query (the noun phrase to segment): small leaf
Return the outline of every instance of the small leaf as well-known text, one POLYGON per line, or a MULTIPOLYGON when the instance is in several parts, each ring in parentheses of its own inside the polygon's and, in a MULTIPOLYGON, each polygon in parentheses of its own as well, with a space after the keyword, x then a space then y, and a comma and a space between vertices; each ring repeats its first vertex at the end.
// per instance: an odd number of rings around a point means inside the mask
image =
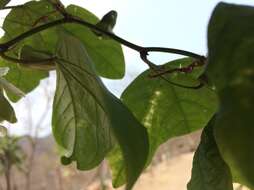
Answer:
POLYGON ((109 92, 95 73, 92 62, 81 42, 72 36, 62 32, 60 38, 57 50, 57 85, 53 108, 53 117, 52 121, 53 129, 53 133, 58 144, 62 150, 62 155, 72 160, 77 162, 77 167, 83 170, 90 169, 98 165, 104 158, 112 148, 114 144, 114 139, 116 139, 122 151, 126 166, 127 184, 126 189, 131 189, 144 167, 147 159, 149 144, 146 129, 141 125, 127 108, 114 95, 109 92))
POLYGON ((15 123, 17 121, 14 110, 13 109, 11 105, 8 101, 4 96, 2 92, 0 92, 0 122, 5 120, 11 123, 15 123))
POLYGON ((16 96, 23 97, 25 96, 25 93, 11 83, 6 80, 5 78, 1 77, 0 78, 0 87, 4 89, 6 91, 16 95, 16 96))
MULTIPOLYGON (((66 24, 65 26, 66 30, 81 40, 81 41, 86 48, 88 53, 92 59, 96 70, 99 75, 103 77, 114 79, 119 79, 123 77, 125 73, 125 66, 123 52, 121 47, 119 43, 112 40, 102 40, 97 37, 89 28, 75 24, 66 24)), ((71 5, 66 8, 68 13, 79 17, 90 23, 95 24, 99 22, 99 20, 96 16, 89 12, 85 9, 75 5, 71 5)))
MULTIPOLYGON (((149 69, 141 74, 126 88, 121 97, 123 101, 129 108, 143 125, 148 128, 150 147, 150 151, 147 166, 150 162, 154 154, 159 146, 171 138, 189 133, 204 127, 208 122, 217 109, 217 96, 213 90, 206 86, 199 89, 188 89, 175 86, 158 77, 159 78, 149 78, 148 76, 150 72, 149 69)), ((197 79, 203 70, 201 69, 196 69, 191 73, 173 73, 165 76, 169 81, 190 86, 195 86, 199 83, 197 79)), ((189 58, 185 58, 170 62, 164 65, 165 69, 170 69, 182 67, 190 65, 193 60, 189 58)), ((119 177, 113 180, 116 187, 124 183, 126 181, 121 177, 124 176, 116 171, 120 168, 119 172, 123 172, 122 166, 118 166, 112 165, 113 172, 113 176, 119 177)), ((113 160, 115 155, 109 158, 113 160)))
POLYGON ((232 176, 229 168, 222 158, 219 151, 214 138, 213 131, 214 123, 215 125, 216 116, 214 116, 202 132, 201 141, 195 153, 193 160, 192 176, 190 181, 187 186, 187 190, 233 190, 232 176))
MULTIPOLYGON (((52 58, 52 55, 49 55, 51 54, 43 51, 39 51, 30 46, 26 45, 22 47, 20 54, 20 59, 24 60, 35 61, 42 60, 52 58)), ((52 61, 44 61, 46 62, 36 63, 27 63, 21 64, 21 66, 30 68, 34 69, 45 70, 50 70, 55 69, 55 63, 52 61)))
MULTIPOLYGON (((99 28, 103 30, 108 32, 113 33, 113 29, 116 23, 117 17, 117 12, 113 10, 112 10, 102 17, 102 19, 95 25, 99 28)), ((107 36, 104 36, 99 32, 95 31, 94 32, 95 34, 99 36, 103 36, 103 38, 106 38, 107 40, 107 36)))

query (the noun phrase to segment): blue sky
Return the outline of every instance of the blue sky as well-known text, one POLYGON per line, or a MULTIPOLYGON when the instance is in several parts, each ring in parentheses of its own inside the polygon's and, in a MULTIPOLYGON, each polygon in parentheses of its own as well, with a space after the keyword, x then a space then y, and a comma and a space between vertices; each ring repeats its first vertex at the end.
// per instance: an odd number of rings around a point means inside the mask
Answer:
MULTIPOLYGON (((156 0, 158 1, 150 0, 86 0, 82 1, 78 0, 61 0, 65 5, 72 4, 76 4, 86 8, 100 17, 112 9, 118 11, 118 20, 114 32, 118 35, 132 42, 145 46, 157 46, 177 48, 191 51, 205 55, 207 51, 206 44, 206 32, 209 19, 213 9, 219 1, 215 0, 156 0)), ((38 101, 38 97, 44 97, 45 93, 44 88, 40 87, 25 98, 15 105, 19 122, 16 124, 8 127, 12 133, 19 134, 23 134, 29 131, 27 126, 37 123, 42 112, 45 108, 45 99, 38 101), (32 122, 26 115, 30 113, 32 116, 32 122), (30 104, 30 112, 26 107, 30 104), (34 104, 35 98, 37 102, 34 104)), ((112 92, 119 96, 126 86, 141 72, 148 67, 144 64, 140 59, 138 54, 132 50, 124 47, 124 49, 127 72, 124 79, 115 81, 103 79, 105 83, 112 92)), ((155 54, 150 56, 155 63, 162 63, 179 57, 180 56, 165 54, 155 54)), ((51 109, 46 117, 40 131, 40 136, 44 136, 50 133, 51 129, 50 122, 51 109)), ((227 2, 239 4, 254 5, 254 0, 228 0, 227 2)), ((42 81, 42 86, 47 86, 51 83, 49 90, 52 95, 54 89, 54 76, 50 80, 42 81)), ((25 2, 20 0, 12 0, 10 4, 19 4, 25 2)), ((6 15, 7 11, 1 11, 0 16, 2 19, 6 15)))

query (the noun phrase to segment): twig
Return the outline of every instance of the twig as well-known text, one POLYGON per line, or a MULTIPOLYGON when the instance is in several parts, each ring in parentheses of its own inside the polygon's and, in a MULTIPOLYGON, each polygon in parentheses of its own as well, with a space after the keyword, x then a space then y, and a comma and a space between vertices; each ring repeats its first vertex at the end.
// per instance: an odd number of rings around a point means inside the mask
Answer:
MULTIPOLYGON (((186 86, 174 83, 169 81, 164 77, 162 76, 163 74, 173 72, 171 71, 159 72, 158 70, 159 66, 157 66, 146 58, 149 52, 159 52, 172 53, 186 56, 191 57, 203 62, 206 58, 204 56, 191 52, 183 50, 171 48, 157 47, 143 47, 128 41, 118 36, 111 32, 103 30, 95 25, 88 22, 78 17, 68 14, 60 5, 52 3, 56 10, 60 12, 64 17, 64 18, 53 21, 49 23, 44 24, 31 29, 28 31, 21 34, 9 41, 5 43, 0 44, 0 56, 11 61, 22 63, 32 63, 36 64, 37 61, 32 61, 28 62, 27 60, 21 60, 9 57, 2 53, 9 50, 13 46, 23 40, 35 34, 50 28, 55 27, 59 25, 70 23, 75 23, 84 26, 101 33, 118 42, 134 50, 139 52, 142 60, 154 71, 155 71, 158 76, 164 80, 174 85, 185 88, 189 88, 196 89, 202 87, 203 85, 201 82, 200 85, 194 87, 186 86)), ((38 62, 46 62, 49 60, 38 60, 38 62)))
POLYGON ((13 6, 7 6, 0 8, 0 10, 12 9, 16 8, 20 8, 24 6, 25 5, 15 5, 13 6))
POLYGON ((204 66, 205 64, 205 57, 204 60, 196 60, 191 64, 185 67, 180 68, 176 68, 162 71, 163 72, 158 72, 154 74, 150 75, 150 77, 157 77, 161 75, 164 75, 170 73, 179 72, 188 73, 192 72, 194 68, 204 66))
POLYGON ((144 53, 141 52, 140 55, 141 59, 146 63, 151 66, 150 68, 157 74, 158 74, 157 76, 159 77, 170 84, 172 84, 172 85, 184 88, 193 89, 198 89, 202 87, 203 87, 204 83, 203 84, 200 80, 200 84, 196 86, 188 86, 172 82, 173 81, 170 81, 162 75, 159 74, 160 70, 159 72, 153 65, 155 64, 153 63, 147 59, 147 55, 146 52, 144 53))
POLYGON ((0 55, 2 58, 11 62, 18 63, 26 65, 27 64, 44 64, 45 66, 49 64, 46 63, 52 62, 56 60, 56 57, 52 57, 45 59, 31 60, 23 59, 19 59, 8 56, 6 54, 2 53, 0 53, 0 55))
POLYGON ((5 43, 0 44, 0 52, 3 52, 8 51, 9 48, 15 44, 37 33, 55 26, 70 23, 74 23, 82 25, 108 36, 109 37, 114 40, 130 48, 139 52, 148 52, 146 53, 153 51, 171 53, 183 55, 191 57, 198 59, 204 59, 204 56, 191 52, 183 50, 175 49, 171 48, 155 47, 143 47, 130 42, 118 36, 113 33, 106 31, 103 30, 95 25, 88 22, 80 19, 80 18, 69 15, 70 16, 60 19, 56 20, 52 22, 33 28, 30 30, 21 34, 9 41, 5 43))

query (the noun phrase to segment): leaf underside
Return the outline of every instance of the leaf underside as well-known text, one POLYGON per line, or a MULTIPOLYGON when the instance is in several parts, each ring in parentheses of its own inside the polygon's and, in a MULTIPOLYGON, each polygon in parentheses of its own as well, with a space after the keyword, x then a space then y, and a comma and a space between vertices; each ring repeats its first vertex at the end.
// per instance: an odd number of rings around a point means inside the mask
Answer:
POLYGON ((149 148, 146 129, 140 124, 126 107, 113 95, 107 90, 101 81, 96 75, 92 60, 88 55, 82 43, 73 36, 68 33, 62 32, 56 53, 58 58, 57 65, 57 86, 54 101, 53 120, 52 122, 54 135, 59 146, 61 147, 63 156, 77 162, 78 169, 91 169, 100 163, 112 148, 116 139, 121 149, 125 161, 127 180, 127 189, 131 188, 142 171, 146 162, 149 148))

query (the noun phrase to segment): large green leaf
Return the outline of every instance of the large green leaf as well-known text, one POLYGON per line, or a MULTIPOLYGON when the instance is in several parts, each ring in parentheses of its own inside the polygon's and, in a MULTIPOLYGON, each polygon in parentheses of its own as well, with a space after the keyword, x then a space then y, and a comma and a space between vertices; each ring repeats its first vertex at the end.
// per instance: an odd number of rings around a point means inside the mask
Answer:
POLYGON ((235 5, 220 3, 214 11, 209 24, 208 35, 209 60, 206 73, 210 79, 215 85, 218 91, 220 103, 218 115, 214 130, 215 138, 222 156, 225 161, 229 166, 235 180, 253 189, 254 187, 254 166, 253 162, 254 158, 254 148, 253 144, 254 130, 253 122, 254 106, 254 90, 253 86, 254 82, 254 27, 253 23, 254 17, 254 8, 252 7, 235 5))
POLYGON ((4 121, 5 120, 9 122, 14 123, 17 121, 15 114, 15 112, 11 105, 8 101, 4 96, 1 90, 0 92, 0 122, 4 121))
MULTIPOLYGON (((160 78, 149 78, 148 76, 150 71, 145 71, 132 82, 123 93, 121 98, 143 125, 148 128, 150 146, 149 161, 150 162, 158 146, 165 142, 172 137, 183 135, 204 127, 216 110, 217 106, 217 97, 214 91, 206 87, 198 89, 188 89, 179 87, 172 85, 160 78)), ((179 73, 170 74, 167 78, 169 80, 180 84, 184 84, 190 86, 194 86, 198 84, 197 79, 202 69, 198 69, 189 74, 179 73)), ((118 164, 114 164, 113 166, 114 185, 118 186, 125 182, 123 174, 119 174, 124 170, 118 161, 118 164)), ((183 67, 192 63, 192 59, 184 58, 167 63, 164 67, 169 68, 183 67)), ((110 159, 114 160, 114 155, 110 159)))
POLYGON ((65 33, 61 33, 61 38, 56 53, 58 58, 57 65, 57 87, 54 100, 53 121, 53 132, 59 146, 60 146, 64 155, 68 164, 69 160, 76 161, 78 169, 89 169, 94 167, 100 163, 111 149, 113 144, 112 134, 119 144, 125 159, 127 180, 127 189, 131 188, 144 168, 147 159, 149 146, 146 129, 141 125, 127 108, 113 95, 107 90, 99 78, 95 73, 92 62, 81 42, 74 37, 65 33))
MULTIPOLYGON (((24 32, 25 32, 37 25, 56 19, 58 16, 57 14, 52 16, 51 12, 54 10, 46 0, 41 1, 31 1, 18 8, 12 9, 5 19, 3 24, 3 28, 5 32, 4 36, 1 38, 1 42, 5 42, 10 40, 24 32), (41 18, 46 15, 49 15, 46 20, 41 18)), ((0 62, 0 66, 7 66, 11 69, 6 77, 7 81, 8 80, 23 91, 27 93, 34 89, 38 85, 40 80, 48 76, 48 71, 38 71, 30 69, 26 69, 22 68, 17 64, 1 59, 0 62)), ((35 34, 16 45, 6 54, 15 58, 19 58, 20 51, 24 44, 28 44, 37 50, 52 52, 55 48, 56 41, 57 39, 57 35, 53 28, 49 30, 35 34)), ((13 101, 17 101, 20 97, 16 96, 12 94, 8 94, 9 98, 13 101)))
MULTIPOLYGON (((86 27, 75 24, 68 24, 64 26, 67 30, 82 41, 86 48, 95 65, 95 68, 99 75, 103 77, 114 79, 118 79, 123 77, 125 72, 125 66, 123 53, 120 44, 112 40, 107 40, 101 39, 94 35, 92 31, 86 27)), ((90 23, 96 24, 99 20, 97 17, 83 8, 73 5, 67 6, 67 11, 71 14, 79 17, 90 23)))
POLYGON ((193 160, 192 176, 190 181, 188 184, 188 190, 233 190, 232 176, 229 168, 222 158, 219 151, 216 143, 214 138, 213 129, 216 119, 216 115, 212 119, 204 129, 201 136, 201 141, 195 153, 193 160))

